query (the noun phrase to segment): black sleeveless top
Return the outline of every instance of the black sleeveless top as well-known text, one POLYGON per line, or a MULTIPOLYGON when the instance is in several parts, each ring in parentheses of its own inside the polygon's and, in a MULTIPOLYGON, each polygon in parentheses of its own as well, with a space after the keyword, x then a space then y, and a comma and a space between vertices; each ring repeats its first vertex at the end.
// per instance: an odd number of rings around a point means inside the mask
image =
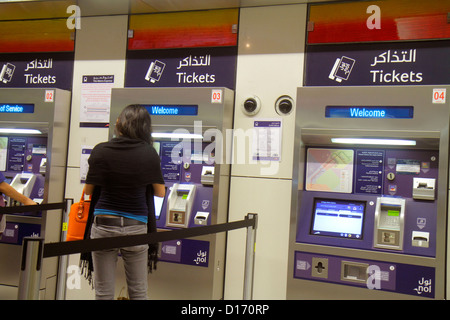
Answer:
POLYGON ((106 212, 110 211, 124 214, 121 215, 133 218, 134 215, 139 220, 146 219, 149 213, 154 213, 153 198, 152 183, 164 184, 160 163, 160 159, 155 149, 143 140, 133 139, 123 137, 119 137, 99 144, 94 147, 88 160, 89 166, 86 183, 101 187, 100 195, 94 209, 100 212, 106 212))

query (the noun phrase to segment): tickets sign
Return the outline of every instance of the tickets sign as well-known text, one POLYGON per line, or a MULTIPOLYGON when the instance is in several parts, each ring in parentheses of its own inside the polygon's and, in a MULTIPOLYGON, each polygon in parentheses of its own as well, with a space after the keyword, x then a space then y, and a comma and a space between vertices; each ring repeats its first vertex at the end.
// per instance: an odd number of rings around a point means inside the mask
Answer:
POLYGON ((51 52, 47 53, 30 53, 0 54, 0 87, 19 88, 58 88, 67 90, 71 90, 72 86, 73 71, 74 65, 74 52, 51 52))
POLYGON ((360 85, 364 86, 385 85, 427 85, 450 84, 450 65, 447 60, 450 55, 450 41, 428 41, 426 42, 378 43, 327 45, 311 45, 307 47, 305 82, 305 86, 351 86, 360 85))
MULTIPOLYGON (((227 87, 234 90, 235 84, 235 78, 237 55, 237 47, 216 47, 212 48, 189 48, 156 50, 128 51, 127 56, 125 87, 227 87)), ((215 99, 221 99, 216 94, 215 99)))

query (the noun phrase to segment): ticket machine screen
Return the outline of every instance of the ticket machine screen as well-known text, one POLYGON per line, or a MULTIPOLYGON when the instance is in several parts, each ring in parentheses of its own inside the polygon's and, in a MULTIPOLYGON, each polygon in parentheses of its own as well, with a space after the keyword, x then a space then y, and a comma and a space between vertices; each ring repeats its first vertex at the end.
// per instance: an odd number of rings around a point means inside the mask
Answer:
POLYGON ((346 201, 329 199, 314 199, 313 216, 311 230, 311 234, 316 235, 321 235, 335 237, 357 239, 362 239, 363 231, 362 233, 365 209, 365 202, 346 201))

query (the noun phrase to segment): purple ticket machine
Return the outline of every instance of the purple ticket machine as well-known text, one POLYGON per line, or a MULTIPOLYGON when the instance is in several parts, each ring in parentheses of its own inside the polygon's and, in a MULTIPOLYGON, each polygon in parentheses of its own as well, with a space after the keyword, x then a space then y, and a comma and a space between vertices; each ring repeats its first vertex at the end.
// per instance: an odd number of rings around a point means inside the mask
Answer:
MULTIPOLYGON (((446 297, 446 262, 448 183, 449 103, 433 103, 433 94, 437 89, 432 86, 403 86, 399 87, 307 87, 298 89, 295 152, 290 235, 287 299, 442 299, 446 297)), ((438 90, 450 89, 444 86, 438 90)))
MULTIPOLYGON (((140 104, 146 107, 151 116, 154 142, 154 146, 161 159, 161 167, 166 187, 166 195, 164 199, 155 197, 155 205, 158 231, 164 231, 185 228, 193 228, 227 222, 228 208, 229 168, 230 144, 225 141, 232 123, 234 92, 226 88, 126 88, 112 90, 110 125, 110 138, 114 133, 114 125, 119 114, 124 107, 130 104, 140 104)), ((197 237, 167 241, 160 244, 158 270, 149 276, 149 298, 154 299, 223 299, 223 289, 225 250, 225 232, 197 237)))
MULTIPOLYGON (((43 89, 0 89, 0 171, 6 177, 6 181, 19 192, 24 194, 38 203, 62 203, 64 199, 69 123, 71 92, 63 90, 49 88, 43 89)), ((62 215, 61 210, 52 210, 49 214, 45 211, 11 214, 6 215, 6 228, 1 237, 0 244, 0 299, 17 299, 17 294, 22 248, 22 238, 29 236, 37 236, 44 237, 46 242, 60 242, 62 215)), ((40 294, 41 299, 55 299, 58 258, 50 258, 43 261, 40 294)), ((5 197, 5 206, 17 206, 21 204, 12 199, 5 197)))

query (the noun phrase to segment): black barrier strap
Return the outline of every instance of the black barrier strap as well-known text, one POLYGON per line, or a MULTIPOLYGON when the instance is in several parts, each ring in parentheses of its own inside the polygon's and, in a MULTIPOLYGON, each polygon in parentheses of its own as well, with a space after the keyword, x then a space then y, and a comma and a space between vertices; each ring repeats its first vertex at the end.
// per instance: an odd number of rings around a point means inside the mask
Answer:
POLYGON ((26 205, 7 207, 0 207, 0 214, 12 214, 30 212, 34 212, 46 210, 64 209, 66 208, 66 204, 67 203, 64 202, 60 203, 52 203, 46 204, 30 205, 26 205))
POLYGON ((156 232, 147 234, 128 236, 111 237, 107 238, 93 239, 73 241, 54 243, 46 243, 44 247, 43 258, 89 252, 117 248, 127 247, 160 242, 187 238, 209 234, 222 232, 251 226, 255 228, 255 223, 256 219, 251 219, 247 218, 244 220, 208 226, 197 227, 185 229, 180 229, 168 231, 156 232))

